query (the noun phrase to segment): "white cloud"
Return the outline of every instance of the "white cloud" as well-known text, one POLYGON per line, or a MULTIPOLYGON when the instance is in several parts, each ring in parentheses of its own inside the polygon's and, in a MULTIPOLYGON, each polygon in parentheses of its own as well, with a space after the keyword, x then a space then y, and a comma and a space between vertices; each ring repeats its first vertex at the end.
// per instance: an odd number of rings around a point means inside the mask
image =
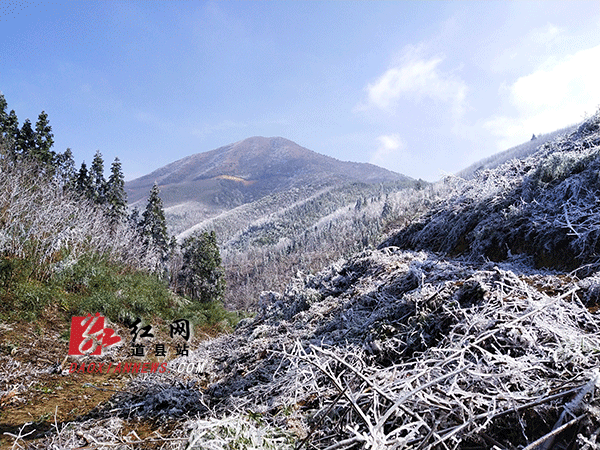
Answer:
POLYGON ((398 134, 392 134, 388 135, 382 135, 377 138, 378 143, 378 147, 374 154, 371 157, 369 162, 378 166, 387 167, 396 166, 395 162, 396 162, 404 152, 405 148, 405 145, 401 138, 398 134))
POLYGON ((529 39, 536 44, 549 44, 557 40, 564 30, 548 22, 544 27, 537 28, 530 31, 529 35, 529 39))
POLYGON ((454 118, 459 119, 464 112, 467 87, 462 80, 449 73, 442 72, 439 67, 444 58, 440 57, 426 58, 421 57, 419 50, 413 47, 407 47, 404 55, 401 59, 399 64, 389 69, 374 82, 366 87, 367 95, 367 100, 366 104, 359 105, 359 109, 368 109, 373 107, 390 112, 394 111, 402 99, 419 100, 426 98, 449 104, 454 118))
POLYGON ((555 58, 567 55, 574 42, 566 30, 551 23, 531 29, 521 37, 521 29, 527 26, 519 21, 519 27, 508 28, 505 32, 510 37, 510 41, 514 43, 506 48, 493 49, 506 43, 501 39, 494 41, 495 45, 485 52, 492 54, 498 51, 499 53, 490 61, 488 69, 496 73, 516 75, 523 73, 523 70, 531 70, 544 58, 548 58, 545 64, 552 64, 556 62, 555 58))
POLYGON ((544 68, 519 78, 511 85, 503 88, 515 110, 515 114, 511 116, 493 116, 483 125, 498 137, 498 148, 503 149, 520 143, 533 133, 548 132, 581 121, 585 113, 594 113, 600 104, 600 84, 597 77, 600 72, 600 45, 592 48, 580 51, 557 62, 544 64, 544 68))

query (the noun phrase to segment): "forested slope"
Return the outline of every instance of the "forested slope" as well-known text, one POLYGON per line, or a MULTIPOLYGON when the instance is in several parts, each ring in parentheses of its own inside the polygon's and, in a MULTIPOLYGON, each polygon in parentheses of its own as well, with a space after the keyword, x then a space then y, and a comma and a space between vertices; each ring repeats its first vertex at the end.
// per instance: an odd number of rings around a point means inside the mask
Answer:
POLYGON ((190 231, 195 232, 214 230, 219 241, 227 283, 225 301, 228 306, 240 309, 255 309, 259 295, 263 290, 284 289, 298 272, 313 273, 330 263, 380 242, 388 228, 424 207, 423 199, 436 194, 424 183, 420 184, 399 182, 374 185, 359 183, 336 185, 308 186, 270 195, 250 204, 243 205, 199 224, 190 231))

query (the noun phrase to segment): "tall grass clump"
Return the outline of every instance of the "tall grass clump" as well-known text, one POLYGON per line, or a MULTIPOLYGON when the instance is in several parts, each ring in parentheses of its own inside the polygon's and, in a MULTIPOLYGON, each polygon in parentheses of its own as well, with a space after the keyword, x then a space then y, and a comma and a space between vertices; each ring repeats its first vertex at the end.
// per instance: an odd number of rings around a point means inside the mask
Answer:
POLYGON ((169 290, 166 283, 158 275, 134 269, 117 262, 112 262, 104 257, 86 255, 73 264, 65 268, 54 276, 51 284, 58 286, 67 295, 62 307, 73 315, 81 315, 91 312, 99 312, 114 319, 122 322, 141 317, 155 314, 170 319, 178 305, 177 299, 169 290))

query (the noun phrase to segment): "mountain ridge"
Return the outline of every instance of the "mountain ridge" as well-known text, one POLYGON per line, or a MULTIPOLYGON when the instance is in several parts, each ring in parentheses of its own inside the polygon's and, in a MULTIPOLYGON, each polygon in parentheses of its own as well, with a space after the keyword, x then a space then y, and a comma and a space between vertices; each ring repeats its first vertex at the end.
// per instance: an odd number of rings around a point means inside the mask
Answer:
MULTIPOLYGON (((261 197, 266 194, 309 183, 321 182, 325 179, 336 181, 359 181, 367 183, 374 183, 390 181, 409 181, 408 177, 371 164, 343 161, 310 150, 282 137, 269 137, 255 136, 205 152, 193 154, 170 163, 148 174, 125 183, 131 206, 144 200, 152 185, 156 182, 162 188, 164 205, 171 206, 189 200, 198 200, 197 190, 208 189, 217 194, 225 188, 241 190, 245 200, 237 202, 236 206, 261 197)), ((219 203, 214 196, 201 196, 204 203, 219 203)))

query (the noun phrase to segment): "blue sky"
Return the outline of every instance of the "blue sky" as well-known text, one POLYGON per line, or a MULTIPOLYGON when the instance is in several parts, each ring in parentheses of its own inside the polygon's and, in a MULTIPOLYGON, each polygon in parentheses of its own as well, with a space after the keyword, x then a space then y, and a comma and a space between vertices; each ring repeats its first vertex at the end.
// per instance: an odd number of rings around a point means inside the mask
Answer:
POLYGON ((579 121, 600 106, 600 2, 488 2, 327 2, 81 1, 5 1, 0 2, 0 91, 20 118, 35 121, 42 110, 47 111, 55 136, 55 151, 72 148, 78 165, 84 160, 89 164, 96 150, 102 151, 107 167, 117 155, 129 180, 188 155, 209 150, 256 135, 286 137, 307 148, 343 160, 367 162, 431 182, 494 153, 528 140, 533 133, 545 133, 579 121))

